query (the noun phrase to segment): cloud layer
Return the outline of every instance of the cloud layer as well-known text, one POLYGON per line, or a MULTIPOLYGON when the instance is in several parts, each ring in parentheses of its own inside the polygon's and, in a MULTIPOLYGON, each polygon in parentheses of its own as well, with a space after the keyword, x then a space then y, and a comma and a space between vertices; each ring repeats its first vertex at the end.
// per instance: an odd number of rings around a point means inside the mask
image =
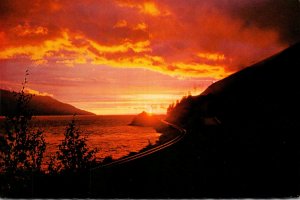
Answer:
POLYGON ((60 1, 56 0, 2 0, 0 6, 0 59, 5 60, 28 59, 36 65, 59 65, 69 67, 82 64, 102 65, 125 68, 143 68, 177 77, 202 77, 221 78, 247 65, 272 54, 292 43, 299 41, 300 34, 299 13, 299 4, 297 0, 279 0, 275 1, 267 0, 238 0, 214 0, 210 1, 188 0, 143 0, 139 1, 127 0, 71 0, 60 1))

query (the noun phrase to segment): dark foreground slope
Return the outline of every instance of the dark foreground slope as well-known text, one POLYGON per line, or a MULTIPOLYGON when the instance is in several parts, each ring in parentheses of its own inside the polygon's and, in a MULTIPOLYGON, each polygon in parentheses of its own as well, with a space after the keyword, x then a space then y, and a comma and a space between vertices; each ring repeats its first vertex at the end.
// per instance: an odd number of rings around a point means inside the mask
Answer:
POLYGON ((269 117, 279 120, 283 118, 294 121, 294 117, 299 113, 299 95, 300 91, 298 88, 299 84, 300 60, 300 43, 299 43, 272 57, 236 73, 224 79, 213 84, 200 95, 186 99, 175 108, 168 117, 169 121, 180 124, 184 126, 188 126, 196 123, 200 120, 210 117, 217 117, 220 121, 225 122, 252 120, 256 121, 260 119, 267 122, 269 117))
POLYGON ((226 188, 230 195, 263 196, 294 196, 300 194, 300 167, 299 163, 300 125, 300 92, 299 87, 300 45, 299 43, 270 58, 232 75, 212 85, 199 96, 189 98, 175 108, 168 118, 171 122, 179 124, 188 130, 200 157, 201 162, 205 162, 209 168, 207 174, 214 172, 212 180, 216 182, 215 189, 226 188))
POLYGON ((181 140, 165 149, 135 160, 117 165, 91 170, 84 176, 77 178, 73 175, 60 181, 40 178, 34 181, 34 196, 39 197, 82 197, 139 198, 222 198, 229 197, 233 198, 242 197, 254 198, 281 197, 294 197, 300 194, 299 134, 300 118, 298 81, 300 61, 300 46, 298 44, 271 58, 239 72, 210 86, 204 93, 199 96, 187 98, 175 108, 167 118, 170 122, 178 124, 187 130, 187 134, 181 140))
MULTIPOLYGON (((73 106, 56 100, 51 97, 47 96, 33 96, 29 104, 29 108, 33 111, 33 115, 71 115, 75 114, 82 115, 92 115, 94 114, 83 110, 81 110, 73 106)), ((8 115, 14 112, 15 112, 16 104, 16 98, 12 92, 5 90, 0 89, 0 116, 3 115, 8 115)))

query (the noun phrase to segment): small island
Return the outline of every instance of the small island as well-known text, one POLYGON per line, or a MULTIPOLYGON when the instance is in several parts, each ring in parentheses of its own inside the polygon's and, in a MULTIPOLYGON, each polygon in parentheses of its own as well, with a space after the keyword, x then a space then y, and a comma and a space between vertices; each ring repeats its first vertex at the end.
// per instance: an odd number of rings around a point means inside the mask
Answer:
POLYGON ((149 127, 153 127, 157 126, 160 122, 159 118, 156 116, 148 113, 144 111, 143 112, 134 117, 132 121, 129 125, 132 126, 138 126, 149 127))

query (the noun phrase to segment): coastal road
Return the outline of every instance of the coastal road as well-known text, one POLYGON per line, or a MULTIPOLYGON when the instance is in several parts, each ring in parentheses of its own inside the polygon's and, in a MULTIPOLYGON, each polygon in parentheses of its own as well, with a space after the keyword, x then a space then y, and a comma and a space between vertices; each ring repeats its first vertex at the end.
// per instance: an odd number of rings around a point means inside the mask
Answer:
POLYGON ((161 120, 161 122, 169 126, 170 127, 174 128, 180 132, 182 134, 180 134, 171 140, 162 144, 152 148, 143 152, 138 153, 134 155, 119 159, 113 162, 107 164, 101 165, 91 169, 92 170, 109 167, 117 165, 120 165, 137 159, 153 154, 162 150, 176 143, 182 139, 187 133, 186 130, 174 124, 168 122, 164 120, 161 120))

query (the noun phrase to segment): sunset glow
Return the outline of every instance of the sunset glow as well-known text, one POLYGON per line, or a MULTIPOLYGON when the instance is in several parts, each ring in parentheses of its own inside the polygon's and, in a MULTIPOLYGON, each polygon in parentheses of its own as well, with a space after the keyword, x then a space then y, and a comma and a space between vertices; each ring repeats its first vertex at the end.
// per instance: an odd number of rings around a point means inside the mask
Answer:
MULTIPOLYGON (((243 10, 251 7, 248 1, 234 1, 230 3, 224 0, 200 1, 143 0, 139 1, 125 0, 93 0, 85 1, 81 0, 69 1, 48 0, 42 1, 6 0, 0 4, 0 64, 1 74, 0 87, 4 89, 19 90, 27 68, 30 72, 28 87, 27 91, 34 94, 47 95, 86 110, 99 114, 131 114, 138 113, 144 110, 155 113, 164 113, 169 105, 188 93, 197 94, 201 92, 214 81, 221 79, 252 63, 275 53, 287 46, 290 41, 285 34, 280 26, 262 26, 255 20, 256 15, 244 17, 244 13, 238 14, 235 9, 243 10)), ((254 1, 259 6, 265 5, 254 1)), ((272 11, 264 15, 272 15, 272 11)), ((263 0, 266 5, 269 1, 263 0)))

